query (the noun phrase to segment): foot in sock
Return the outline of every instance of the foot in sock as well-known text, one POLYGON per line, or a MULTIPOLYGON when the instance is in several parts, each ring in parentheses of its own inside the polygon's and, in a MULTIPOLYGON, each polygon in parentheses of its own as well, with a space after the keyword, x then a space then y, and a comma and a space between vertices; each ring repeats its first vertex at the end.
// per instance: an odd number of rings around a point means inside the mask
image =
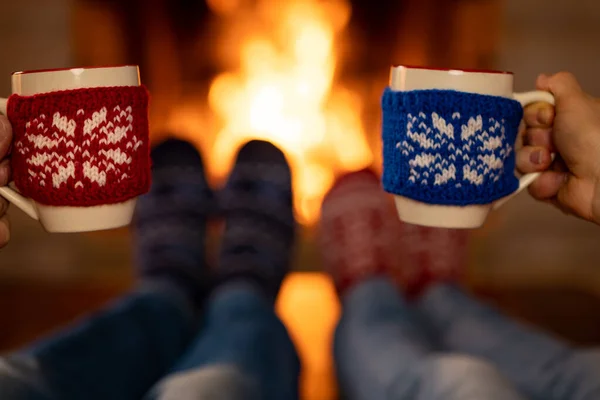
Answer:
POLYGON ((384 275, 390 277, 408 297, 418 296, 430 285, 437 282, 452 282, 458 280, 461 276, 466 264, 467 246, 467 231, 434 228, 411 225, 400 222, 390 197, 381 188, 377 177, 373 172, 366 170, 348 174, 337 181, 324 200, 322 208, 320 239, 325 268, 332 277, 341 295, 350 287, 373 276, 384 275))
POLYGON ((418 296, 433 284, 443 282, 459 282, 464 274, 468 259, 468 230, 429 227, 406 224, 402 224, 399 241, 402 245, 406 261, 400 268, 407 271, 401 274, 396 274, 398 283, 409 297, 414 297, 418 296))
POLYGON ((356 284, 374 276, 389 275, 390 271, 400 271, 401 255, 397 248, 400 225, 391 200, 381 189, 377 176, 369 169, 345 175, 336 182, 323 201, 319 239, 325 269, 332 277, 340 296, 356 284))
POLYGON ((134 246, 139 275, 143 281, 164 281, 180 290, 195 304, 204 297, 207 274, 205 255, 205 230, 208 217, 214 210, 214 197, 206 181, 201 156, 191 144, 180 140, 169 139, 152 150, 152 185, 150 191, 138 199, 132 228, 134 239, 134 246))
POLYGON ((283 153, 270 143, 259 141, 251 141, 242 147, 237 156, 236 162, 228 181, 219 198, 220 206, 225 218, 225 230, 223 235, 217 272, 218 284, 241 280, 251 283, 261 290, 271 300, 275 299, 285 276, 289 270, 295 224, 294 220, 290 169, 283 153))

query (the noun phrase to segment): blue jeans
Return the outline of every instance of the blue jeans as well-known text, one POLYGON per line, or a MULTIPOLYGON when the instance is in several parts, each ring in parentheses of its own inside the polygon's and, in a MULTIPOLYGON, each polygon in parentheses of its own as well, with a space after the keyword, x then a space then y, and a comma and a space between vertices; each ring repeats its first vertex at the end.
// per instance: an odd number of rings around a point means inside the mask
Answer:
POLYGON ((297 354, 285 327, 274 312, 273 305, 252 286, 241 283, 234 283, 218 289, 213 295, 207 307, 204 325, 196 339, 168 375, 157 384, 148 397, 149 399, 176 400, 297 400, 299 392, 298 379, 300 372, 300 364, 297 354))
POLYGON ((407 304, 390 281, 382 278, 367 281, 353 288, 343 299, 343 314, 335 334, 334 353, 340 386, 346 398, 352 400, 396 400, 407 399, 430 400, 513 400, 526 398, 532 400, 591 400, 600 398, 600 351, 579 351, 558 340, 527 326, 514 322, 468 296, 456 287, 445 285, 434 286, 415 304, 407 304))
MULTIPOLYGON (((286 330, 273 312, 273 307, 251 286, 231 284, 218 289, 209 300, 199 333, 191 343, 194 320, 189 308, 167 291, 154 289, 136 292, 105 312, 71 329, 0 361, 0 391, 2 400, 125 399, 169 399, 279 400, 298 399, 299 362, 286 330)), ((336 332, 334 351, 342 391, 348 399, 491 400, 536 399, 563 399, 576 400, 600 398, 600 354, 595 351, 577 351, 557 340, 505 318, 451 286, 432 287, 415 305, 406 304, 392 284, 384 279, 372 279, 354 288, 343 298, 344 312, 336 332)))
POLYGON ((274 313, 272 305, 250 286, 230 285, 217 290, 208 301, 200 329, 194 340, 193 334, 196 322, 191 308, 170 291, 155 287, 138 291, 120 301, 114 306, 66 331, 41 342, 23 351, 0 359, 0 399, 5 400, 135 400, 143 398, 190 400, 218 399, 233 400, 270 399, 297 400, 299 363, 295 350, 285 329, 274 313))

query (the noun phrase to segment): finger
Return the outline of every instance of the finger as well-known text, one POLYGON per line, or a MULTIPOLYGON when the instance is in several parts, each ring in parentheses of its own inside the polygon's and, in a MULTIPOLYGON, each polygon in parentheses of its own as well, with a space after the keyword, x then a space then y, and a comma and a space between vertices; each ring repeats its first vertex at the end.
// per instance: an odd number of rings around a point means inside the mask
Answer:
POLYGON ((539 90, 548 90, 548 80, 550 79, 550 75, 546 74, 539 74, 536 80, 536 88, 539 90))
POLYGON ((546 148, 542 147, 524 146, 516 155, 516 165, 518 170, 523 173, 540 172, 548 169, 552 162, 550 151, 546 148))
POLYGON ((566 181, 566 174, 553 171, 545 171, 529 186, 529 194, 536 199, 545 201, 554 198, 558 193, 562 185, 564 185, 566 181))
POLYGON ((552 139, 552 128, 531 128, 526 131, 525 138, 525 143, 530 146, 542 147, 547 148, 550 152, 554 152, 555 148, 554 143, 552 139))
POLYGON ((5 158, 9 151, 10 147, 12 143, 12 134, 13 136, 11 124, 6 116, 0 115, 0 160, 5 158))
POLYGON ((554 118, 554 107, 550 104, 543 102, 539 102, 527 106, 524 110, 524 120, 527 126, 531 128, 546 128, 552 126, 554 118))
POLYGON ((574 75, 568 72, 561 72, 549 77, 541 74, 536 81, 536 86, 541 90, 545 90, 551 92, 556 97, 558 102, 562 98, 582 94, 582 89, 574 75))
POLYGON ((0 248, 4 247, 9 242, 10 238, 10 223, 7 215, 3 215, 0 219, 0 248))
POLYGON ((10 203, 5 199, 1 197, 0 198, 0 216, 1 216, 5 215, 8 210, 9 206, 10 203))
POLYGON ((593 220, 593 212, 590 206, 593 202, 594 184, 593 182, 582 180, 571 174, 568 174, 564 182, 560 187, 556 197, 558 201, 564 209, 569 210, 571 213, 588 220, 593 220))
POLYGON ((9 159, 5 159, 0 162, 0 186, 6 186, 10 182, 11 176, 11 170, 10 161, 9 159))

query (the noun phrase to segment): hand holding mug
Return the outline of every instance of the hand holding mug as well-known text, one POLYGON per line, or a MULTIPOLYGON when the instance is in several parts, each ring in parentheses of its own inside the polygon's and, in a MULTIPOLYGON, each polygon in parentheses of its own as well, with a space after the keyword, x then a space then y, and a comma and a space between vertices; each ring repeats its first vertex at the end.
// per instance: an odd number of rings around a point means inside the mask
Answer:
POLYGON ((6 115, 10 121, 13 134, 11 161, 13 185, 8 186, 7 179, 0 182, 0 195, 39 222, 48 232, 81 232, 117 228, 130 223, 138 196, 146 192, 150 185, 150 169, 148 115, 148 93, 141 84, 137 65, 111 67, 80 68, 18 72, 12 75, 12 95, 7 99, 0 99, 0 113, 6 115))
POLYGON ((556 100, 555 108, 541 104, 532 105, 525 110, 525 121, 527 128, 524 138, 525 145, 517 152, 517 168, 524 173, 543 171, 537 180, 531 184, 529 191, 534 198, 552 203, 566 213, 575 215, 587 220, 600 224, 600 100, 592 98, 583 91, 573 75, 563 72, 550 77, 543 75, 537 79, 537 88, 552 93, 556 100), (550 161, 549 156, 550 152, 556 152, 558 156, 548 171, 550 161))
MULTIPOLYGON (((10 161, 8 157, 9 150, 12 142, 12 130, 9 120, 4 116, 0 115, 0 186, 4 186, 8 184, 11 176, 10 161)), ((10 225, 6 213, 9 204, 8 201, 0 197, 0 247, 4 246, 8 243, 10 236, 10 225)))
POLYGON ((538 171, 522 176, 519 180, 515 176, 515 147, 518 131, 523 115, 523 107, 536 102, 555 103, 552 94, 542 90, 520 93, 513 93, 513 73, 494 71, 476 71, 399 66, 392 68, 390 83, 382 98, 384 171, 382 182, 385 190, 393 194, 400 219, 411 224, 449 228, 475 228, 482 225, 490 212, 531 184, 540 175, 538 171))

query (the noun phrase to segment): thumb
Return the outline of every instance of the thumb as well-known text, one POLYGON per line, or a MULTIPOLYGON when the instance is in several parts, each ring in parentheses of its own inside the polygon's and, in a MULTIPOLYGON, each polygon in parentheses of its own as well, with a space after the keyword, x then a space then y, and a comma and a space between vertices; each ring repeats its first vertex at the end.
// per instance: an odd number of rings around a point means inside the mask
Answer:
POLYGON ((4 116, 0 114, 0 162, 6 157, 9 152, 12 143, 12 139, 13 135, 11 125, 8 119, 4 116))
POLYGON ((562 209, 571 214, 576 215, 584 219, 592 221, 593 219, 593 212, 592 208, 594 196, 594 183, 578 178, 573 175, 569 174, 562 185, 560 187, 557 193, 556 199, 562 209))
POLYGON ((553 94, 558 102, 562 99, 582 94, 582 89, 574 75, 568 72, 560 72, 551 76, 541 75, 537 77, 536 85, 539 90, 547 91, 553 94))

